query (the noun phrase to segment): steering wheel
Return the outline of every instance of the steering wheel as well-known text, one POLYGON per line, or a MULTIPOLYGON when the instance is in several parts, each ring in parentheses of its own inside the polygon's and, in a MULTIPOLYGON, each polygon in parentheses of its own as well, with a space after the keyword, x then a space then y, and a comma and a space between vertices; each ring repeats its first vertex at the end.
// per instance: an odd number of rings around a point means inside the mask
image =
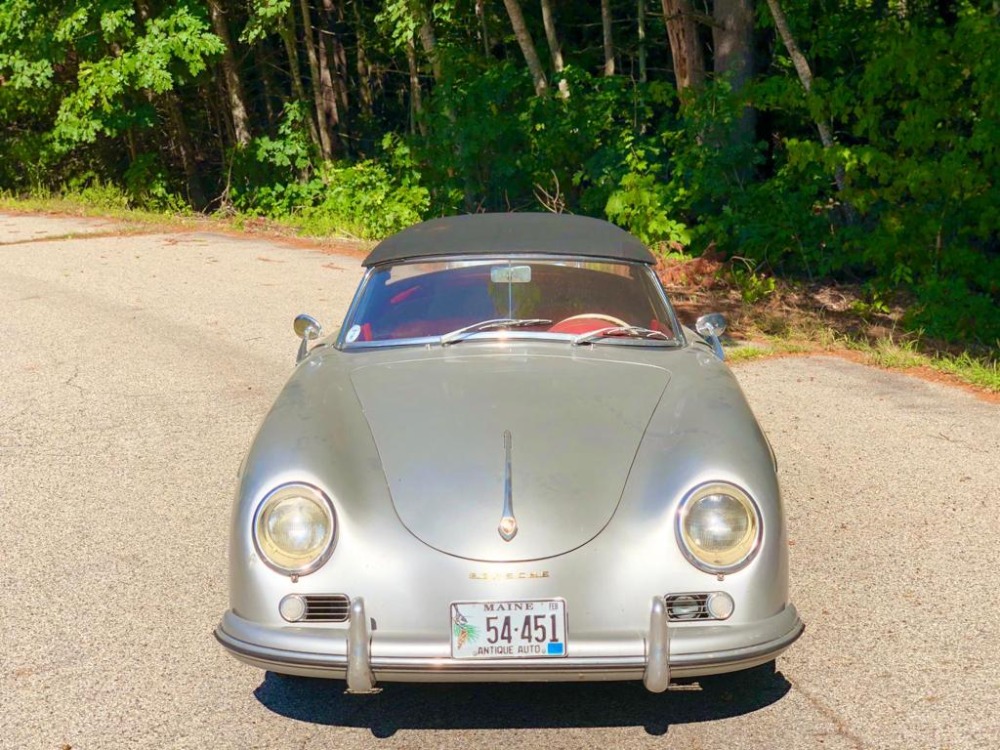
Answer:
POLYGON ((615 326, 626 327, 630 327, 627 322, 619 318, 609 315, 601 313, 584 313, 565 318, 556 323, 549 328, 549 332, 562 333, 584 333, 596 330, 595 327, 586 325, 585 321, 590 320, 603 321, 611 324, 615 326))

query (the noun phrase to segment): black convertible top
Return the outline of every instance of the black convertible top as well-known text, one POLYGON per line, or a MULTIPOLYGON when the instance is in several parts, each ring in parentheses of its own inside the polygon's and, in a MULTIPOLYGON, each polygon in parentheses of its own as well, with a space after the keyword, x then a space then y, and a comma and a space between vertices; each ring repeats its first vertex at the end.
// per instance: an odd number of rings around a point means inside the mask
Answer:
POLYGON ((374 248, 362 264, 367 267, 383 263, 424 257, 499 254, 533 254, 586 256, 598 258, 627 260, 653 264, 655 259, 648 249, 634 236, 610 223, 589 217, 564 214, 538 213, 486 213, 433 219, 413 226, 385 239, 374 248))

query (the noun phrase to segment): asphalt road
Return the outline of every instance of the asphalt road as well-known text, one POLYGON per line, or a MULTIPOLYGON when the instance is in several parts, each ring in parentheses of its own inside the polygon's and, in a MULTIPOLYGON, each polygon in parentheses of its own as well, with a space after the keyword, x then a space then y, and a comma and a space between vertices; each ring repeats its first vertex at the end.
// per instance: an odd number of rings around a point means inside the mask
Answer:
POLYGON ((116 236, 109 222, 0 215, 0 719, 0 748, 148 748, 563 747, 996 748, 1000 741, 1000 603, 996 572, 1000 531, 1000 408, 958 390, 825 357, 782 359, 741 365, 736 371, 779 457, 789 518, 794 600, 808 624, 805 636, 780 659, 774 679, 757 688, 736 680, 727 687, 649 695, 639 685, 389 686, 377 697, 344 697, 340 683, 277 677, 239 664, 219 648, 210 634, 226 604, 226 530, 236 469, 257 425, 291 369, 297 343, 290 328, 294 313, 310 311, 331 328, 337 326, 360 274, 359 260, 270 242, 199 233, 116 236))

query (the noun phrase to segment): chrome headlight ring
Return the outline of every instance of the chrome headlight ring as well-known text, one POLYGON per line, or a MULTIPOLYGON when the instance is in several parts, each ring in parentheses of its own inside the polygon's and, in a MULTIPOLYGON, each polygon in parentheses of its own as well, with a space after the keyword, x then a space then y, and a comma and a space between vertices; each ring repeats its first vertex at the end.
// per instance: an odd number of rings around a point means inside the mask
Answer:
POLYGON ((333 553, 337 535, 337 523, 333 506, 328 496, 316 487, 305 483, 293 482, 281 485, 270 491, 259 503, 254 513, 251 531, 255 549, 262 561, 275 571, 288 576, 302 576, 314 572, 324 565, 333 553))
POLYGON ((681 502, 676 513, 675 528, 676 541, 688 561, 703 572, 714 574, 728 574, 740 570, 752 561, 761 546, 763 527, 760 510, 748 493, 731 483, 719 481, 700 485, 689 492, 681 502))

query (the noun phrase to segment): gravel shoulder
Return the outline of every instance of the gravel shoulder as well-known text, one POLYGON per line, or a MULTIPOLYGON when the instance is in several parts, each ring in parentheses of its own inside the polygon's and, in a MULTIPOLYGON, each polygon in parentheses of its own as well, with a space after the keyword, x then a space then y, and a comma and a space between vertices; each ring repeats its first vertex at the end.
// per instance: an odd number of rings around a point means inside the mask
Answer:
POLYGON ((1000 693, 1000 623, 993 567, 1000 530, 1000 408, 960 390, 826 356, 750 361, 734 369, 779 458, 790 532, 794 600, 807 623, 805 636, 778 660, 779 675, 762 689, 648 695, 638 685, 444 686, 390 685, 376 698, 346 698, 339 683, 279 678, 239 664, 216 646, 211 632, 226 604, 226 533, 237 466, 258 424, 292 369, 296 347, 290 321, 303 310, 335 329, 361 274, 358 257, 202 232, 114 236, 114 223, 0 214, 0 506, 6 533, 0 561, 0 746, 16 748, 474 747, 571 747, 994 748, 1000 729, 994 698, 1000 693))

